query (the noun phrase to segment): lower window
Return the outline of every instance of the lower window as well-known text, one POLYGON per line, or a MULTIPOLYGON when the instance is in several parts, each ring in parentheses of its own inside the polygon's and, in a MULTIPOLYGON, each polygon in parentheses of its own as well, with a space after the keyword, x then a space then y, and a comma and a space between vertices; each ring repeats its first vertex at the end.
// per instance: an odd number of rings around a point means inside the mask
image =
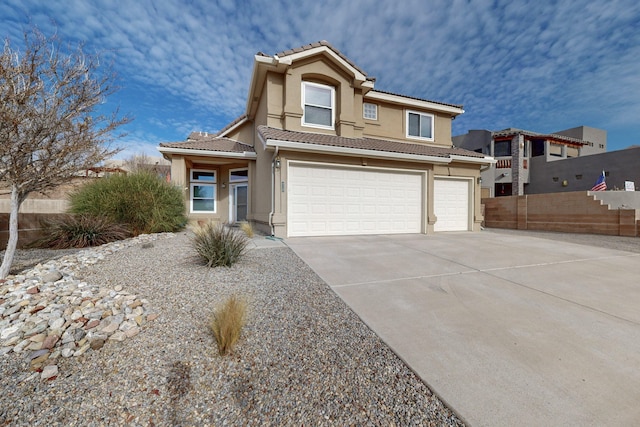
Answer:
POLYGON ((215 184, 191 184, 191 212, 202 212, 215 213, 215 184))

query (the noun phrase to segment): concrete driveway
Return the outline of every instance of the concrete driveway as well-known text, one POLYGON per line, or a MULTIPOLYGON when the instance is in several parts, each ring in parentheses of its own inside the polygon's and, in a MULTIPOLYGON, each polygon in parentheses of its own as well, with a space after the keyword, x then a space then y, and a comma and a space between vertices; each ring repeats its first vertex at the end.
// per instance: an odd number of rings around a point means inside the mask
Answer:
POLYGON ((636 425, 640 424, 640 254, 567 243, 532 237, 489 232, 465 233, 444 234, 305 238, 292 238, 285 241, 437 394, 469 424, 479 426, 636 425))

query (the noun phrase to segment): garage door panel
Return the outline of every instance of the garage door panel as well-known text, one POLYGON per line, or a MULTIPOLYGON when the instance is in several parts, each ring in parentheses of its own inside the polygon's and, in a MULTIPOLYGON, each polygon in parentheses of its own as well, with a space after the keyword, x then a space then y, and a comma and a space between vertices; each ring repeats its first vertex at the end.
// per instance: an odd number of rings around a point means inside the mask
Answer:
POLYGON ((334 166, 291 164, 289 168, 290 190, 288 196, 288 232, 289 236, 405 233, 420 233, 422 226, 422 175, 418 173, 389 171, 373 171, 334 166))
POLYGON ((450 179, 436 178, 434 181, 434 210, 437 220, 434 226, 434 231, 465 231, 469 229, 470 208, 469 199, 469 180, 463 179, 450 179))

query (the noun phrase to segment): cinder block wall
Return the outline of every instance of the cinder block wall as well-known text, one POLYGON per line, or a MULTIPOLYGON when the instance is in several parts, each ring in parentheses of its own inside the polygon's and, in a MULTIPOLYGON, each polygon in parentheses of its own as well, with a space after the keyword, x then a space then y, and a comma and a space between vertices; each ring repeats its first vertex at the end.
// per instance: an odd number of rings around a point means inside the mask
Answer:
POLYGON ((517 202, 518 196, 509 196, 503 197, 482 199, 482 203, 484 207, 484 226, 490 228, 496 228, 517 229, 517 202))
POLYGON ((526 229, 533 230, 612 235, 631 236, 639 236, 640 222, 640 209, 613 209, 599 201, 585 191, 573 192, 540 194, 483 199, 482 203, 485 204, 485 226, 491 228, 526 229))

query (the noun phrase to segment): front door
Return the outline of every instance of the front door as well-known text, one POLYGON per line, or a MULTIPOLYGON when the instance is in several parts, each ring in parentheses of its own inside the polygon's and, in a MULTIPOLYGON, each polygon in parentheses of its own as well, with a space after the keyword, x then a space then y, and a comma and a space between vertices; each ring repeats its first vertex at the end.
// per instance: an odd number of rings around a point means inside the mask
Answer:
POLYGON ((233 223, 246 221, 248 210, 248 183, 243 183, 241 184, 232 184, 230 188, 230 222, 233 223))

